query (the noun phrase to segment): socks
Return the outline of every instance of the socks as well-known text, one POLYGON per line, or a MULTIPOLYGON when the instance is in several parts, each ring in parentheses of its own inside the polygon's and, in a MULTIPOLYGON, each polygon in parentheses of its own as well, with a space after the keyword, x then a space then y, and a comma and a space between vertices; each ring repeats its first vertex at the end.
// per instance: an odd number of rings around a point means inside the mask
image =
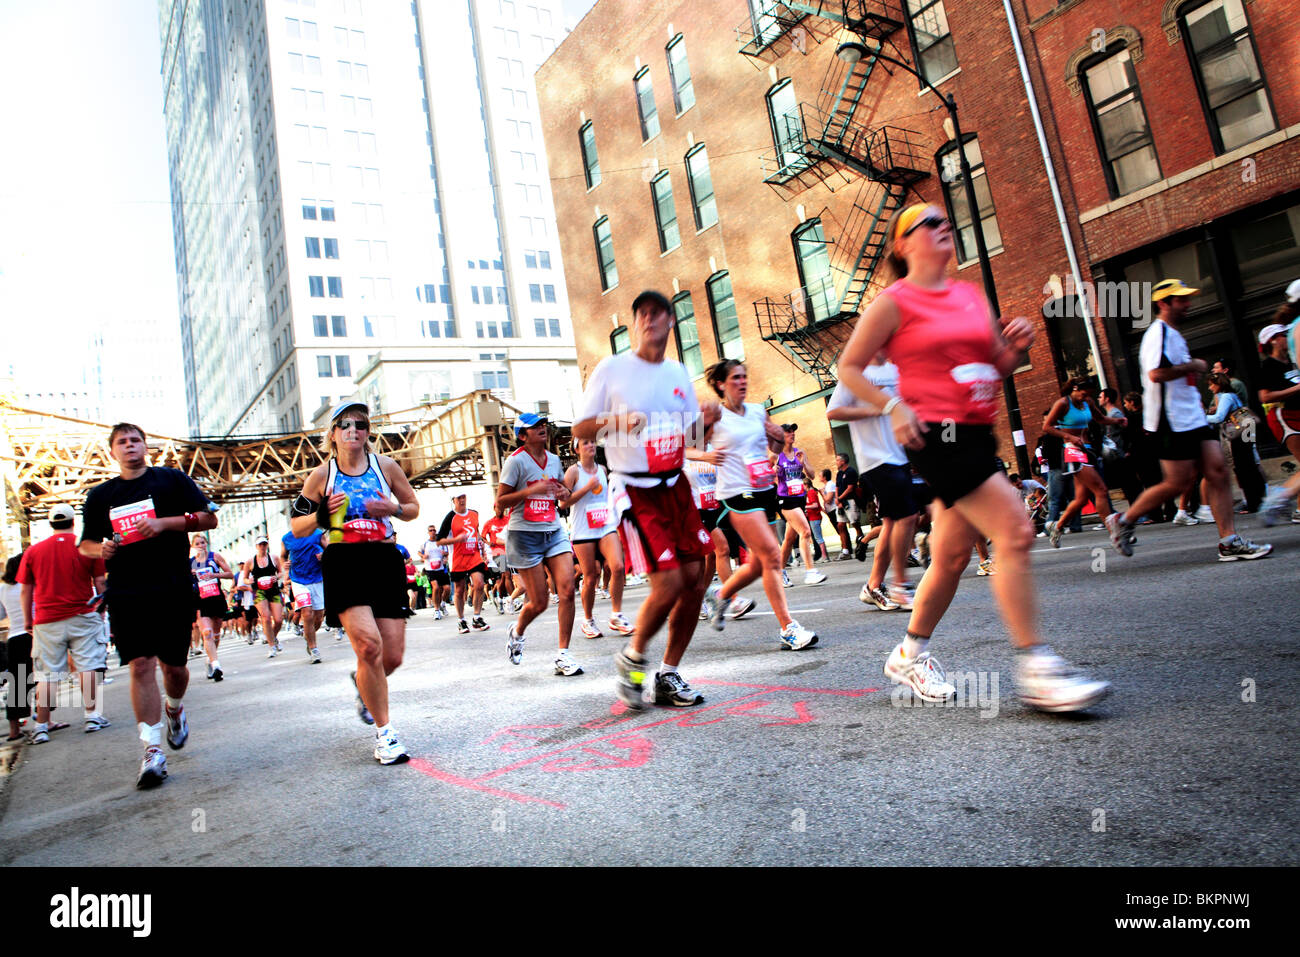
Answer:
POLYGON ((927 649, 930 638, 928 636, 924 637, 915 635, 908 631, 902 644, 902 652, 905 658, 914 659, 927 649))
POLYGON ((390 732, 391 734, 392 730, 391 722, 381 727, 376 727, 376 738, 390 732))
POLYGON ((678 673, 678 667, 669 665, 666 662, 662 662, 659 670, 659 674, 678 673))

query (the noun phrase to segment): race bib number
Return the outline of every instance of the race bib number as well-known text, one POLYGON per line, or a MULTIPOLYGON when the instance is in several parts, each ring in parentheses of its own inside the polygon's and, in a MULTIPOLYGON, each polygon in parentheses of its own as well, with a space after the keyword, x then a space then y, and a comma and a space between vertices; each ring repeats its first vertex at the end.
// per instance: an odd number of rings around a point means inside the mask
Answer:
POLYGON ((1066 444, 1063 449, 1063 461, 1066 463, 1074 463, 1087 464, 1088 460, 1087 454, 1084 450, 1070 444, 1066 444))
POLYGON ((210 598, 219 597, 220 593, 220 587, 218 581, 214 579, 199 581, 199 594, 201 598, 210 598))
POLYGON ((716 494, 716 490, 711 489, 709 490, 700 492, 700 508, 706 510, 711 510, 719 508, 716 494))
POLYGON ((804 496, 805 492, 802 476, 797 478, 787 478, 787 484, 788 494, 791 496, 804 496))
POLYGON ((277 580, 275 576, 262 576, 257 579, 257 585, 260 590, 268 591, 275 585, 277 580))
POLYGON ((684 436, 680 431, 665 429, 649 430, 645 441, 645 448, 649 472, 668 472, 678 470, 682 467, 684 460, 684 436))
POLYGON ((440 555, 436 557, 432 557, 427 560, 427 566, 428 570, 433 571, 439 570, 442 566, 442 559, 440 555))
POLYGON ((312 602, 310 591, 304 587, 294 587, 294 607, 300 609, 311 608, 312 602))
POLYGON ((467 539, 456 546, 460 554, 467 557, 477 555, 479 550, 479 545, 477 536, 471 531, 467 539))
POLYGON ((757 489, 766 488, 773 484, 774 472, 770 463, 766 459, 762 459, 745 463, 748 471, 751 487, 757 489))
POLYGON ((589 509, 586 514, 588 528, 594 530, 603 528, 608 524, 609 518, 609 511, 607 507, 589 509))
POLYGON ((143 520, 157 518, 152 498, 147 498, 139 502, 113 508, 109 511, 110 524, 113 530, 115 541, 119 544, 127 544, 143 540, 143 536, 138 527, 143 520))
POLYGON ((969 402, 978 409, 985 410, 996 405, 998 398, 998 390, 1002 380, 994 366, 986 363, 971 363, 952 368, 951 375, 954 380, 968 388, 969 402))
POLYGON ((529 522, 554 522, 556 515, 556 504, 555 499, 530 498, 525 501, 524 519, 529 522))
POLYGON ((342 541, 346 543, 381 541, 387 538, 387 531, 383 522, 366 518, 359 518, 345 522, 342 527, 343 536, 342 541))

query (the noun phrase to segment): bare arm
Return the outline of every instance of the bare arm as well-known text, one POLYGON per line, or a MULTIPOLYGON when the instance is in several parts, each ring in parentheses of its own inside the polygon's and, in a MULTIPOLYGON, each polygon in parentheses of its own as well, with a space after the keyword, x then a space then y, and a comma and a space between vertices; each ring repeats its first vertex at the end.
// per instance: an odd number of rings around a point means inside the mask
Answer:
POLYGON ((21 585, 21 604, 29 633, 34 630, 34 616, 33 612, 34 602, 34 590, 32 585, 25 583, 21 585))
POLYGON ((1173 381, 1191 374, 1197 374, 1204 373, 1208 367, 1206 362, 1201 359, 1193 359, 1188 362, 1170 366, 1151 369, 1147 374, 1150 381, 1158 383, 1173 381))

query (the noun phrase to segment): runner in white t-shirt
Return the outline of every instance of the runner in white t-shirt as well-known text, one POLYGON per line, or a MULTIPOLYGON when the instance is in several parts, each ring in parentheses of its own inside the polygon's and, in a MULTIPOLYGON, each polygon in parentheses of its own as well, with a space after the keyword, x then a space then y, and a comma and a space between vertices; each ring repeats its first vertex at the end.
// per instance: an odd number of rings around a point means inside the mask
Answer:
POLYGON ((717 494, 724 507, 724 513, 752 556, 750 561, 735 571, 724 583, 710 587, 705 598, 714 630, 723 630, 727 605, 736 593, 761 576, 765 592, 781 628, 779 639, 783 648, 801 650, 817 643, 817 633, 800 625, 789 613, 782 578, 781 548, 772 529, 777 513, 776 477, 768 453, 783 446, 783 431, 771 421, 761 405, 744 401, 747 394, 747 371, 743 363, 730 358, 714 365, 707 371, 707 381, 723 402, 721 416, 712 433, 712 448, 723 456, 718 466, 717 494))
POLYGON ((1189 298, 1200 290, 1185 286, 1180 279, 1165 279, 1152 287, 1159 316, 1144 333, 1138 354, 1143 375, 1144 428, 1152 440, 1162 468, 1163 481, 1147 488, 1113 524, 1112 541, 1121 536, 1132 548, 1134 522, 1169 499, 1190 490, 1199 472, 1203 473, 1202 500, 1210 505, 1219 531, 1218 557, 1221 562, 1262 558, 1271 553, 1272 545, 1257 545, 1236 534, 1227 468, 1217 434, 1209 427, 1196 380, 1209 368, 1204 359, 1193 359, 1179 328, 1189 308, 1189 298))
POLYGON ((594 639, 602 636, 594 620, 595 593, 601 576, 601 559, 610 571, 611 613, 608 626, 618 634, 629 635, 635 630, 621 610, 625 579, 624 557, 609 492, 609 483, 605 468, 596 463, 596 443, 591 440, 577 440, 579 462, 569 467, 563 480, 570 493, 562 504, 571 509, 571 541, 583 575, 581 595, 584 616, 582 630, 585 637, 594 639))
POLYGON ((667 622, 669 635, 662 665, 653 678, 652 692, 655 703, 686 708, 704 702, 677 671, 693 634, 704 589, 703 564, 712 545, 692 501, 689 483, 682 475, 685 443, 702 449, 719 412, 715 402, 701 407, 684 366, 664 356, 675 319, 667 297, 647 290, 632 302, 634 351, 604 358, 590 376, 572 428, 573 438, 603 441, 611 477, 611 500, 627 546, 627 561, 634 573, 648 575, 650 590, 638 613, 634 632, 626 648, 615 657, 618 696, 630 707, 641 708, 649 663, 644 653, 654 635, 667 622))
MULTIPOLYGON (((912 493, 911 475, 906 453, 894 435, 891 421, 879 409, 857 398, 843 383, 838 383, 828 403, 827 416, 829 420, 847 422, 860 476, 875 492, 881 520, 881 529, 869 578, 860 595, 860 599, 882 610, 912 609, 913 592, 907 577, 908 556, 911 550, 920 509, 912 493), (893 576, 887 592, 884 587, 886 574, 892 564, 893 576)), ((898 396, 898 368, 879 351, 863 371, 864 378, 892 398, 898 396)))
POLYGON ((444 617, 444 603, 447 597, 450 585, 450 578, 446 564, 447 558, 444 547, 438 544, 438 526, 430 525, 427 530, 429 537, 421 547, 420 553, 423 560, 426 575, 431 587, 431 603, 433 607, 435 621, 444 617))

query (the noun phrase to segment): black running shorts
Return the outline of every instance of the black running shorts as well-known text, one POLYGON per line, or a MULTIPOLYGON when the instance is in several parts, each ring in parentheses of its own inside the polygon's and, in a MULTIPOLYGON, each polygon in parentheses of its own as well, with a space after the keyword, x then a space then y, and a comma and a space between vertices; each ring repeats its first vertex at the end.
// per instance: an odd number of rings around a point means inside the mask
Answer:
POLYGON ((928 422, 928 431, 921 435, 925 443, 921 449, 906 449, 908 458, 936 495, 947 508, 975 490, 992 475, 1000 471, 997 460, 995 439, 991 425, 967 425, 937 422, 928 422))

